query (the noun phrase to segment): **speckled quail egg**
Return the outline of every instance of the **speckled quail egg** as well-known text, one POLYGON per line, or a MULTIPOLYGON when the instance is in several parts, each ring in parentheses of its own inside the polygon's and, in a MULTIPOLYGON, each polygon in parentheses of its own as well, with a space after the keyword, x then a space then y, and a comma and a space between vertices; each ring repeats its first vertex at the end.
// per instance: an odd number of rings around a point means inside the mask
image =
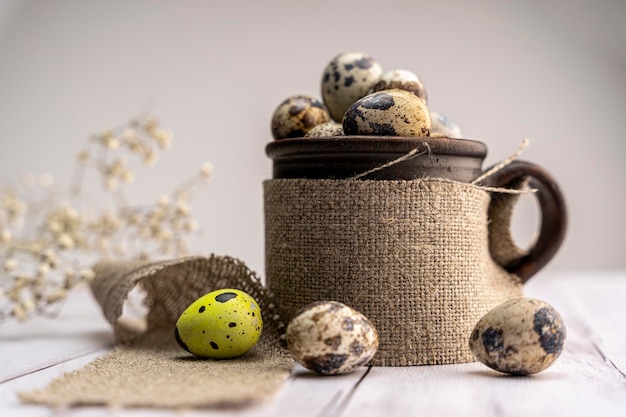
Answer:
POLYGON ((435 137, 462 138, 462 133, 460 127, 443 114, 435 112, 431 112, 431 124, 432 124, 430 136, 435 137))
POLYGON ((494 369, 506 373, 517 375, 524 375, 533 374, 544 370, 553 364, 560 355, 563 349, 566 336, 566 329, 559 313, 551 306, 543 301, 530 298, 516 298, 499 305, 482 317, 475 327, 470 337, 469 345, 477 360, 494 369))
POLYGON ((427 93, 423 84, 417 75, 411 71, 400 69, 396 69, 384 73, 380 79, 368 92, 368 94, 379 91, 393 89, 398 89, 407 91, 413 93, 427 103, 427 93))
POLYGON ((362 314, 340 302, 332 301, 322 301, 310 304, 302 308, 291 320, 286 331, 286 340, 289 351, 298 362, 309 370, 325 375, 332 375, 349 373, 366 364, 373 358, 378 348, 378 334, 371 322, 362 314))
POLYGON ((234 358, 243 355, 256 344, 260 337, 263 325, 261 313, 258 303, 251 296, 244 292, 236 289, 221 289, 209 293, 199 298, 186 308, 179 318, 176 324, 175 337, 178 343, 182 348, 199 357, 218 359, 234 358))
POLYGON ((323 73, 321 85, 322 93, 322 98, 328 109, 332 118, 337 122, 341 122, 346 111, 354 102, 367 94, 367 93, 379 79, 383 72, 382 68, 370 55, 360 52, 346 52, 338 55, 327 65, 323 73))
POLYGON ((431 118, 426 104, 414 94, 403 90, 391 89, 373 93, 362 98, 353 104, 347 111, 343 120, 343 127, 345 135, 370 135, 393 136, 429 136, 431 129, 431 118))
POLYGON ((272 134, 275 139, 280 139, 298 137, 302 137, 313 128, 317 125, 330 121, 330 116, 328 111, 322 102, 315 98, 307 95, 295 95, 286 99, 278 106, 273 114, 271 125, 272 134))
POLYGON ((342 124, 331 120, 331 121, 318 125, 305 134, 305 137, 309 137, 313 138, 320 137, 325 137, 344 136, 342 124))

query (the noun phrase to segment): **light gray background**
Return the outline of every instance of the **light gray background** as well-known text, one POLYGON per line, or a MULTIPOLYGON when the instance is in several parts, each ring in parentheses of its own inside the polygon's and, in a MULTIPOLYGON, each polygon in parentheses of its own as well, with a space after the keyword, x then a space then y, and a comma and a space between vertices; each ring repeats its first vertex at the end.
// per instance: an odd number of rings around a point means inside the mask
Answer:
MULTIPOLYGON (((319 96, 319 81, 324 65, 340 51, 357 50, 371 53, 385 69, 404 68, 416 72, 427 86, 431 109, 446 113, 462 127, 466 137, 486 142, 490 150, 486 165, 512 154, 525 136, 532 140, 523 157, 547 168, 559 181, 569 205, 570 227, 565 244, 549 269, 625 268, 625 220, 626 18, 626 2, 620 1, 394 1, 333 1, 297 2, 293 0, 240 1, 85 1, 81 0, 35 1, 0 0, 0 178, 9 179, 24 171, 50 171, 61 185, 69 182, 74 153, 83 146, 86 136, 125 121, 153 102, 153 113, 175 134, 172 150, 163 154, 159 164, 139 176, 129 193, 134 203, 147 203, 175 186, 207 159, 215 164, 215 180, 197 196, 194 206, 204 234, 193 241, 196 252, 236 255, 258 271, 263 271, 262 180, 270 176, 270 162, 263 150, 270 138, 269 121, 275 106, 290 94, 305 93, 319 96)), ((521 242, 528 242, 536 229, 537 213, 531 196, 517 210, 513 229, 521 242)))

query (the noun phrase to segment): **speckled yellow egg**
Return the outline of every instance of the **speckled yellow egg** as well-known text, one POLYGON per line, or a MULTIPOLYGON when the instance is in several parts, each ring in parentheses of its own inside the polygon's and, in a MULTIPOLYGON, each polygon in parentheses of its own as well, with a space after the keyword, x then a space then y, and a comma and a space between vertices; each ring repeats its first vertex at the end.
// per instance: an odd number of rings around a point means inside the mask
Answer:
POLYGON ((382 67, 368 54, 360 52, 345 52, 336 56, 324 69, 321 82, 322 98, 328 109, 332 118, 337 122, 341 121, 347 109, 357 100, 366 95, 368 91, 379 79, 383 72, 382 67))
POLYGON ((271 128, 274 139, 282 139, 287 138, 302 137, 309 131, 318 125, 326 122, 330 120, 330 116, 324 104, 319 100, 311 96, 305 95, 295 95, 286 99, 278 106, 273 114, 271 124, 271 128))
POLYGON ((366 364, 372 359, 377 351, 379 342, 377 331, 371 322, 361 313, 342 303, 334 301, 320 301, 305 306, 291 319, 286 331, 286 339, 288 348, 293 357, 306 368, 323 375, 332 375, 349 373, 366 364))
POLYGON ((384 73, 380 79, 369 91, 370 94, 374 92, 392 89, 398 89, 410 92, 422 99, 427 104, 427 92, 423 84, 417 75, 411 71, 400 69, 396 69, 384 73))
POLYGON ((454 138, 458 139, 462 138, 462 133, 460 127, 453 122, 450 118, 441 113, 431 112, 431 137, 443 137, 454 138))
POLYGON ((536 373, 544 370, 553 364, 560 355, 563 349, 566 336, 566 330, 562 318, 556 310, 546 302, 531 298, 516 298, 498 305, 481 318, 475 327, 470 338, 469 345, 477 360, 494 369, 506 373, 517 375, 527 375, 536 373))
POLYGON ((234 358, 243 355, 256 344, 260 337, 263 325, 261 313, 258 303, 251 296, 244 292, 236 289, 221 289, 209 293, 197 299, 183 312, 176 323, 175 338, 182 348, 199 357, 218 359, 234 358))
POLYGON ((431 119, 428 108, 424 101, 412 93, 397 89, 391 89, 373 93, 362 98, 354 103, 345 114, 343 121, 343 127, 345 135, 369 135, 392 136, 429 136, 431 129, 431 119))

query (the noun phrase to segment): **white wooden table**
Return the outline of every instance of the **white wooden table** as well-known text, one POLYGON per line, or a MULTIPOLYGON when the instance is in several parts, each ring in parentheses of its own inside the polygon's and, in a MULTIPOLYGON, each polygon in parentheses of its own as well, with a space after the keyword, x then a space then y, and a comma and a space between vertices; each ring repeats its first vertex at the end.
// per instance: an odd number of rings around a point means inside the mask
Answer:
POLYGON ((79 368, 112 348, 113 340, 110 329, 87 290, 75 291, 57 320, 35 319, 25 324, 7 323, 0 326, 0 417, 19 416, 195 416, 309 416, 313 417, 356 416, 482 416, 626 416, 626 271, 604 272, 545 273, 531 280, 526 287, 526 295, 550 302, 562 315, 569 331, 565 351, 555 365, 542 373, 529 377, 513 377, 500 374, 478 363, 454 365, 398 368, 366 368, 349 375, 334 377, 318 377, 297 366, 281 392, 268 402, 237 411, 211 410, 182 412, 150 409, 110 410, 99 406, 57 410, 19 403, 17 392, 43 386, 59 374, 79 368))

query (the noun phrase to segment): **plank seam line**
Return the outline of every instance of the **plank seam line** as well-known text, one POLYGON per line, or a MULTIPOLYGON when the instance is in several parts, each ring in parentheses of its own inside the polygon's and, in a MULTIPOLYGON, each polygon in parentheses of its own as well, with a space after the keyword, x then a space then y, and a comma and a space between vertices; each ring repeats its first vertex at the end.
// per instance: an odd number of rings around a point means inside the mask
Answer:
POLYGON ((0 381, 0 384, 3 384, 25 376, 33 374, 43 370, 48 369, 61 364, 66 363, 71 361, 91 354, 100 350, 104 348, 98 347, 72 357, 66 358, 57 362, 51 363, 44 366, 38 367, 25 372, 18 375, 12 376, 9 377, 0 381))
POLYGON ((587 322, 579 317, 576 317, 575 320, 576 324, 580 327, 580 329, 583 333, 588 339, 591 345, 600 356, 604 362, 608 365, 615 371, 623 378, 626 379, 626 373, 612 361, 602 349, 601 344, 598 340, 597 335, 587 323, 587 322))
POLYGON ((360 385, 368 375, 372 369, 372 365, 368 365, 368 368, 346 395, 341 401, 335 410, 335 413, 331 415, 334 417, 340 417, 343 413, 347 407, 349 402, 360 385))

